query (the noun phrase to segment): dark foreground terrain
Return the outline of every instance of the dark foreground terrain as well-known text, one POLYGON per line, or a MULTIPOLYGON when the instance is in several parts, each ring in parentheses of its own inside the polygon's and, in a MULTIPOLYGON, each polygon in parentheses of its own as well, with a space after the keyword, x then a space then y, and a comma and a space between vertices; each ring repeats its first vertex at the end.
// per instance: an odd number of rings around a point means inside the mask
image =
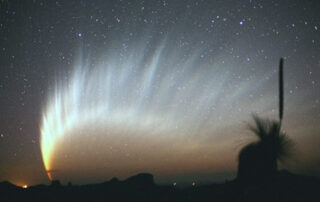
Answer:
POLYGON ((7 201, 163 201, 229 201, 282 201, 320 201, 320 179, 292 174, 287 171, 280 171, 275 178, 268 183, 261 183, 254 185, 245 185, 236 180, 220 184, 215 184, 191 187, 193 188, 178 189, 173 186, 160 186, 155 184, 151 174, 140 174, 129 178, 121 182, 115 178, 104 183, 78 186, 74 185, 63 186, 57 181, 53 181, 50 186, 42 185, 35 186, 24 189, 16 186, 8 182, 4 182, 0 183, 0 201, 4 202, 7 201))

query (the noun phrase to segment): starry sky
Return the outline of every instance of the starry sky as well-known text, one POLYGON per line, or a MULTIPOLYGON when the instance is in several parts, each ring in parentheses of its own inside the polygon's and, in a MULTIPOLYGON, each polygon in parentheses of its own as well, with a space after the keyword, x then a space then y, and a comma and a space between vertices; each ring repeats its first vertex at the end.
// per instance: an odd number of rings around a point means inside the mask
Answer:
POLYGON ((49 183, 49 178, 59 179, 63 182, 86 183, 101 182, 115 176, 121 179, 142 172, 153 173, 157 183, 222 181, 234 178, 237 166, 237 155, 241 148, 253 138, 247 126, 252 120, 252 114, 271 119, 278 119, 278 64, 281 56, 285 59, 284 79, 285 98, 283 128, 295 144, 294 155, 288 160, 282 163, 280 167, 302 174, 320 176, 320 14, 320 1, 280 0, 207 1, 196 0, 190 1, 164 0, 128 1, 124 0, 112 1, 43 1, 39 0, 17 1, 0 0, 0 10, 0 181, 7 180, 19 185, 49 183))

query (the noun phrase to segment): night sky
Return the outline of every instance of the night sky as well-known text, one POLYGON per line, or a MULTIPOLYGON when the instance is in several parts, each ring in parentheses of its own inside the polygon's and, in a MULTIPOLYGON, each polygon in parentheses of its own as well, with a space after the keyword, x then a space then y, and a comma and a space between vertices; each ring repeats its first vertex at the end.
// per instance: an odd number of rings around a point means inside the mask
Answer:
POLYGON ((124 1, 16 1, 0 0, 0 181, 7 180, 19 185, 49 183, 48 175, 63 182, 86 183, 101 182, 115 176, 121 179, 142 172, 153 173, 157 183, 222 181, 234 178, 237 167, 237 155, 241 148, 253 138, 247 126, 252 120, 252 114, 271 119, 278 119, 278 65, 280 57, 284 58, 284 82, 285 98, 283 128, 295 144, 294 155, 280 166, 297 173, 320 176, 320 1, 296 0, 190 1, 166 0, 124 1))

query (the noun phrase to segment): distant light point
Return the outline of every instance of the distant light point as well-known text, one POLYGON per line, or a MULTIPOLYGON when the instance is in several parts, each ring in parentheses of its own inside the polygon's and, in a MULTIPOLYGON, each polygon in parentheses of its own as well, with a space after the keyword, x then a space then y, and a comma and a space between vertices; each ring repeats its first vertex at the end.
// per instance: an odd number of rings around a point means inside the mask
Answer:
POLYGON ((240 21, 239 24, 242 25, 243 25, 243 21, 240 21))
POLYGON ((82 33, 78 33, 78 37, 82 37, 82 33))
POLYGON ((25 189, 29 187, 27 185, 23 185, 23 186, 21 187, 25 189))

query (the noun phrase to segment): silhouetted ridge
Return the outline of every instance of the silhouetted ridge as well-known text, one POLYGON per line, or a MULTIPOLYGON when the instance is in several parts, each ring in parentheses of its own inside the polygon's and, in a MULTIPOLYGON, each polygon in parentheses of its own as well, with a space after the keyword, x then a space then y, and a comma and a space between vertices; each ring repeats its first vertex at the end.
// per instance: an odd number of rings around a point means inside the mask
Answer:
POLYGON ((124 181, 123 182, 123 183, 131 185, 132 184, 136 185, 137 186, 153 186, 155 185, 153 177, 153 175, 147 173, 143 173, 141 174, 140 174, 130 177, 124 181))
POLYGON ((164 186, 155 185, 152 174, 138 174, 120 182, 117 178, 113 178, 109 181, 103 183, 87 185, 80 185, 65 186, 60 184, 59 181, 55 181, 50 185, 39 185, 24 189, 16 186, 8 182, 0 182, 0 202, 13 201, 25 201, 42 202, 57 201, 64 202, 75 201, 79 202, 92 201, 153 201, 166 202, 170 201, 174 202, 179 201, 209 201, 222 202, 257 201, 261 202, 268 201, 279 201, 286 202, 297 201, 320 202, 320 179, 313 177, 309 177, 293 174, 285 170, 275 172, 274 179, 263 184, 244 186, 236 180, 231 181, 221 184, 213 184, 182 189, 178 189, 170 185, 164 186))
POLYGON ((19 187, 7 181, 3 181, 5 182, 0 182, 0 189, 3 190, 5 189, 10 190, 21 189, 21 187, 19 187))
POLYGON ((120 181, 115 177, 114 177, 108 182, 113 183, 119 183, 120 181))
POLYGON ((59 180, 54 180, 52 181, 50 186, 53 187, 61 187, 61 184, 59 180))

